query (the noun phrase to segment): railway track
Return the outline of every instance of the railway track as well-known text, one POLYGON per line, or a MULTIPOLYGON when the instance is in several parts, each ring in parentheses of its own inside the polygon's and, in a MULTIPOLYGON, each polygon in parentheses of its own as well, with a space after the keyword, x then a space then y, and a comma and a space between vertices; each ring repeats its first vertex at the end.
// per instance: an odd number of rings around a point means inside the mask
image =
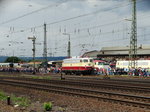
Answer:
POLYGON ((82 81, 78 80, 77 81, 75 80, 54 80, 38 79, 27 78, 11 77, 4 77, 0 79, 4 79, 18 80, 31 81, 46 83, 58 85, 67 85, 78 86, 83 87, 94 88, 103 89, 110 90, 125 91, 131 92, 146 93, 150 93, 150 86, 147 87, 143 86, 135 85, 137 86, 133 85, 135 86, 131 85, 127 84, 128 85, 122 85, 122 83, 116 83, 116 84, 109 82, 111 83, 107 82, 108 83, 104 82, 99 82, 101 81, 97 82, 98 81, 94 82, 84 81, 80 80, 82 81))
POLYGON ((73 88, 55 85, 43 84, 33 82, 29 82, 15 81, 16 80, 12 81, 0 80, 0 84, 7 85, 22 87, 33 89, 35 89, 45 91, 51 92, 68 95, 84 97, 88 98, 92 98, 100 100, 105 101, 116 103, 127 105, 131 105, 137 107, 145 108, 150 109, 150 99, 149 97, 145 97, 129 95, 113 93, 103 92, 92 90, 83 89, 77 88, 73 88))
MULTIPOLYGON (((107 80, 115 82, 120 82, 135 83, 144 83, 142 84, 146 83, 144 84, 150 84, 150 78, 143 78, 143 76, 140 80, 140 78, 136 79, 138 78, 133 79, 129 79, 123 78, 125 79, 119 78, 114 78, 116 77, 109 79, 104 79, 107 80)), ((90 76, 92 75, 87 76, 83 76, 69 75, 63 75, 63 77, 65 77, 67 79, 83 80, 95 80, 93 81, 99 80, 97 81, 101 80, 102 81, 103 80, 103 76, 99 75, 99 76, 94 75, 96 76, 90 76)), ((59 74, 51 74, 47 76, 51 76, 53 78, 57 78, 58 79, 62 76, 59 74)), ((39 74, 34 75, 31 73, 23 73, 25 75, 30 76, 42 76, 42 74, 38 73, 39 74)), ((1 74, 8 76, 13 73, 5 72, 1 72, 3 73, 0 73, 1 74)), ((14 73, 13 75, 17 74, 17 76, 20 76, 22 73, 14 73)))
MULTIPOLYGON (((146 80, 147 81, 143 81, 139 80, 141 81, 133 80, 124 80, 118 79, 120 80, 112 79, 106 80, 108 79, 93 78, 82 77, 76 76, 75 77, 71 76, 67 76, 66 80, 80 81, 84 82, 82 81, 86 82, 84 81, 92 83, 94 82, 95 83, 100 83, 98 84, 102 83, 101 84, 105 83, 108 84, 106 83, 111 84, 115 84, 119 85, 132 86, 146 87, 150 87, 150 81, 146 80)), ((55 79, 60 79, 60 76, 56 75, 58 76, 53 75, 51 76, 53 80, 54 79, 57 78, 55 79)), ((6 78, 14 78, 12 77, 5 77, 6 78)), ((3 77, 1 77, 0 78, 5 78, 3 77)), ((33 78, 35 76, 34 74, 33 78)), ((16 76, 15 78, 17 78, 16 76)), ((19 78, 21 78, 20 76, 19 78)))
MULTIPOLYGON (((142 83, 136 82, 132 82, 128 81, 130 82, 124 81, 123 82, 121 81, 107 80, 103 79, 95 80, 91 80, 87 79, 89 80, 84 80, 81 79, 77 81, 82 81, 86 82, 84 81, 88 82, 86 81, 91 82, 100 83, 104 83, 108 84, 106 83, 113 84, 120 84, 118 85, 122 84, 120 85, 125 85, 128 86, 126 85, 133 86, 139 86, 146 87, 150 87, 150 82, 148 83, 142 83)), ((77 80, 75 79, 70 79, 73 80, 77 80)), ((68 80, 69 80, 69 79, 68 78, 68 80)))
MULTIPOLYGON (((133 83, 137 83, 150 84, 150 79, 117 79, 113 78, 109 79, 103 79, 103 77, 98 77, 100 76, 95 77, 91 77, 90 75, 90 77, 86 76, 82 77, 84 76, 75 76, 67 75, 63 75, 63 77, 65 77, 67 79, 82 80, 89 80, 100 81, 98 80, 103 81, 104 81, 108 80, 114 82, 118 82, 133 83)), ((54 78, 59 78, 62 76, 58 75, 50 75, 54 78)))

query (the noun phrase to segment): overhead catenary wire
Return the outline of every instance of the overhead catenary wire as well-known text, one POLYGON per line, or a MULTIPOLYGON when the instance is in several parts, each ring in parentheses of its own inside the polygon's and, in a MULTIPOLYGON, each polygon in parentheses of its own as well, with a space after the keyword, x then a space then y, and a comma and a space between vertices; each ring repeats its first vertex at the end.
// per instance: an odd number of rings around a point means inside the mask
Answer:
MULTIPOLYGON (((120 30, 113 30, 109 32, 97 33, 98 34, 90 35, 91 36, 98 36, 99 34, 102 35, 112 34, 113 32, 113 34, 118 33, 124 31, 128 31, 130 29, 124 29, 126 30, 122 29, 120 30)), ((87 37, 87 35, 83 36, 80 36, 80 38, 83 37, 87 37)), ((140 27, 138 28, 142 28, 144 27, 140 27)), ((56 36, 55 34, 54 36, 56 36)), ((147 25, 147 27, 148 27, 148 26, 147 25)), ((149 27, 150 27, 150 26, 149 25, 149 27)), ((72 37, 72 39, 73 39, 73 38, 72 37)))
MULTIPOLYGON (((114 7, 109 9, 97 10, 89 13, 83 14, 76 16, 65 19, 64 19, 57 21, 49 23, 47 23, 47 25, 51 25, 56 24, 67 21, 79 18, 88 16, 99 13, 102 11, 104 12, 112 10, 126 6, 131 5, 131 3, 128 3, 124 4, 120 4, 114 7)), ((35 11, 28 13, 18 17, 8 20, 4 22, 0 23, 0 25, 9 23, 10 22, 14 21, 21 18, 32 14, 45 9, 49 8, 51 5, 46 7, 45 7, 41 9, 39 9, 35 11)), ((34 28, 43 27, 43 25, 37 25, 39 26, 34 26, 23 30, 23 31, 27 30, 31 30, 29 29, 34 28)), ((66 1, 59 3, 61 4, 68 1, 69 0, 64 0, 66 1)), ((143 2, 145 1, 139 0, 138 0, 138 4, 139 2, 143 2)))
MULTIPOLYGON (((124 39, 115 39, 115 42, 114 39, 111 39, 112 40, 100 41, 98 42, 99 44, 94 44, 94 46, 99 46, 100 43, 102 45, 107 43, 115 43, 119 41, 125 41, 125 40, 129 40, 129 38, 124 38, 124 39)), ((55 53, 51 53, 56 55, 58 51, 62 51, 61 49, 63 49, 63 48, 66 49, 66 47, 62 47, 61 45, 60 47, 56 47, 56 46, 54 48, 50 48, 53 49, 55 51, 56 49, 57 48, 57 51, 55 53)), ((149 36, 150 34, 138 35, 137 37, 149 36)), ((78 47, 80 44, 77 45, 73 45, 72 47, 78 47)), ((139 39, 140 42, 142 40, 142 38, 141 39, 139 39)), ((92 46, 89 43, 88 46, 92 46)), ((64 55, 66 54, 64 53, 64 55)), ((66 45, 65 46, 66 46, 66 45)), ((64 51, 64 50, 63 51, 64 51)))
MULTIPOLYGON (((63 22, 70 20, 76 19, 79 18, 88 16, 99 13, 103 11, 104 12, 112 10, 119 8, 123 8, 122 7, 130 5, 132 3, 129 3, 125 4, 120 4, 114 7, 109 9, 105 9, 101 10, 102 9, 88 13, 76 16, 70 18, 59 20, 61 21, 57 21, 49 23, 47 24, 50 25, 51 25, 63 22)), ((137 1, 140 2, 144 2, 141 0, 137 1)))
MULTIPOLYGON (((113 38, 112 40, 104 41, 100 42, 101 44, 110 43, 114 42, 113 38)), ((115 42, 121 41, 124 40, 129 40, 131 38, 126 38, 124 39, 116 39, 115 42)), ((150 34, 150 32, 149 34, 139 35, 136 37, 140 37, 149 36, 150 34)), ((137 41, 139 41, 143 40, 143 38, 141 38, 137 41)))
POLYGON ((51 4, 47 6, 36 10, 22 15, 15 18, 10 19, 5 21, 1 23, 0 24, 1 25, 9 23, 17 20, 30 15, 38 12, 52 7, 57 6, 68 1, 69 0, 62 0, 64 1, 60 0, 59 2, 55 2, 57 3, 52 5, 51 4))
MULTIPOLYGON (((79 38, 90 36, 92 37, 93 36, 105 35, 119 33, 125 31, 130 31, 130 29, 128 28, 124 29, 118 29, 120 30, 116 29, 112 29, 111 31, 103 32, 96 33, 92 34, 89 35, 88 30, 87 32, 86 30, 87 34, 78 36, 81 37, 79 38)), ((98 28, 101 26, 93 26, 95 27, 90 27, 93 28, 98 28)), ((54 37, 56 36, 59 36, 59 34, 55 34, 57 35, 50 35, 54 37)), ((138 27, 138 29, 142 29, 144 27, 138 27)), ((72 37, 72 39, 75 38, 76 40, 76 37, 72 37)), ((150 26, 146 26, 146 27, 150 27, 150 26)), ((68 33, 72 33, 74 32, 70 32, 68 33)), ((89 29, 91 28, 86 28, 89 29)), ((85 29, 85 28, 84 27, 84 29, 85 29)), ((82 29, 81 30, 82 32, 82 29)))
MULTIPOLYGON (((89 27, 80 29, 80 31, 85 30, 86 30, 89 29, 87 30, 98 28, 96 27, 100 27, 114 24, 118 23, 125 20, 122 20, 124 19, 113 22, 103 24, 89 27)), ((43 25, 39 25, 39 26, 32 27, 30 28, 22 29, 17 31, 11 32, 14 33, 19 33, 27 31, 29 31, 33 28, 33 29, 37 28, 35 29, 42 27, 43 27, 43 25)), ((143 16, 143 14, 141 15, 137 15, 142 18, 144 17, 144 19, 148 18, 149 17, 150 17, 150 16, 146 16, 147 17, 143 16)), ((51 23, 48 23, 48 25, 53 24, 55 24, 55 22, 51 23)), ((149 27, 148 25, 147 27, 149 27)), ((139 26, 138 28, 140 28, 139 26)), ((71 31, 70 33, 72 33, 71 31)), ((115 19, 114 18, 114 20, 115 20, 115 19)), ((139 20, 138 19, 138 21, 139 21, 139 20)), ((73 30, 73 32, 74 32, 74 31, 73 30)))
MULTIPOLYGON (((114 40, 114 39, 103 41, 98 42, 99 44, 103 44, 111 42, 111 43, 114 42, 122 41, 131 39, 129 37, 127 38, 121 39, 123 38, 119 39, 115 39, 115 41, 114 40)), ((148 33, 149 34, 139 35, 136 37, 142 37, 149 36, 150 34, 148 33)), ((75 45, 71 47, 76 47, 80 45, 79 43, 78 45, 75 45)), ((144 39, 142 38, 139 39, 140 41, 144 39)), ((93 46, 98 46, 96 44, 93 46)), ((59 47, 57 48, 61 48, 63 47, 59 47)), ((95 34, 95 36, 96 36, 96 35, 95 34)), ((89 45, 90 45, 90 44, 89 43, 89 45)), ((91 45, 92 47, 92 44, 91 45)))

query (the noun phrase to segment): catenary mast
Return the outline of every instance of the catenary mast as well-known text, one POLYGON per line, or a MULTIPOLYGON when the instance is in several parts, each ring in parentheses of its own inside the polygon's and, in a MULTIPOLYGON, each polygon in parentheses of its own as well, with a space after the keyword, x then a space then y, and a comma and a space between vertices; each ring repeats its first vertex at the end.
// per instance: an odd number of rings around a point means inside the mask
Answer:
POLYGON ((136 68, 137 66, 137 60, 136 62, 137 58, 137 26, 136 11, 136 0, 132 0, 133 7, 132 5, 133 9, 132 7, 132 21, 131 30, 130 45, 129 57, 130 61, 129 66, 131 68, 136 68))

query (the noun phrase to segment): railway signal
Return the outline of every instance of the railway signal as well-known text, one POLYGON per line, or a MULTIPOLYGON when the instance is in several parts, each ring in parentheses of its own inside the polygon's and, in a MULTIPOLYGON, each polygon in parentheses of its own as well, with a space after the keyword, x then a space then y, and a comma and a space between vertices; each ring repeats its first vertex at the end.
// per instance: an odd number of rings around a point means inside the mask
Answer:
POLYGON ((35 43, 36 37, 34 36, 32 37, 28 37, 28 39, 31 39, 33 43, 33 50, 32 48, 33 53, 33 57, 34 69, 33 74, 35 74, 35 43))

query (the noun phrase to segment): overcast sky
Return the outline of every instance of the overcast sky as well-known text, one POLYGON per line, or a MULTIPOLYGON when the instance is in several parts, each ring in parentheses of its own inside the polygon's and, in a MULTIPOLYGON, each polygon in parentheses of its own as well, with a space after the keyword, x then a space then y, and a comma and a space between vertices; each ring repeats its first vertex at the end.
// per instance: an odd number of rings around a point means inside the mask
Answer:
MULTIPOLYGON (((43 27, 44 21, 47 25, 47 40, 48 56, 67 56, 67 48, 68 36, 62 34, 65 32, 70 34, 71 42, 71 56, 77 56, 81 55, 85 52, 95 50, 99 50, 103 47, 118 46, 128 46, 129 44, 131 28, 131 21, 125 21, 125 18, 131 19, 132 15, 132 7, 131 0, 0 0, 0 39, 1 37, 0 46, 0 55, 7 56, 13 56, 11 55, 20 56, 32 56, 32 41, 27 39, 30 36, 36 36, 36 56, 42 56, 43 52, 43 47, 44 29, 43 27)), ((149 45, 150 41, 149 37, 150 35, 150 0, 137 0, 137 22, 138 40, 138 44, 149 45)))

